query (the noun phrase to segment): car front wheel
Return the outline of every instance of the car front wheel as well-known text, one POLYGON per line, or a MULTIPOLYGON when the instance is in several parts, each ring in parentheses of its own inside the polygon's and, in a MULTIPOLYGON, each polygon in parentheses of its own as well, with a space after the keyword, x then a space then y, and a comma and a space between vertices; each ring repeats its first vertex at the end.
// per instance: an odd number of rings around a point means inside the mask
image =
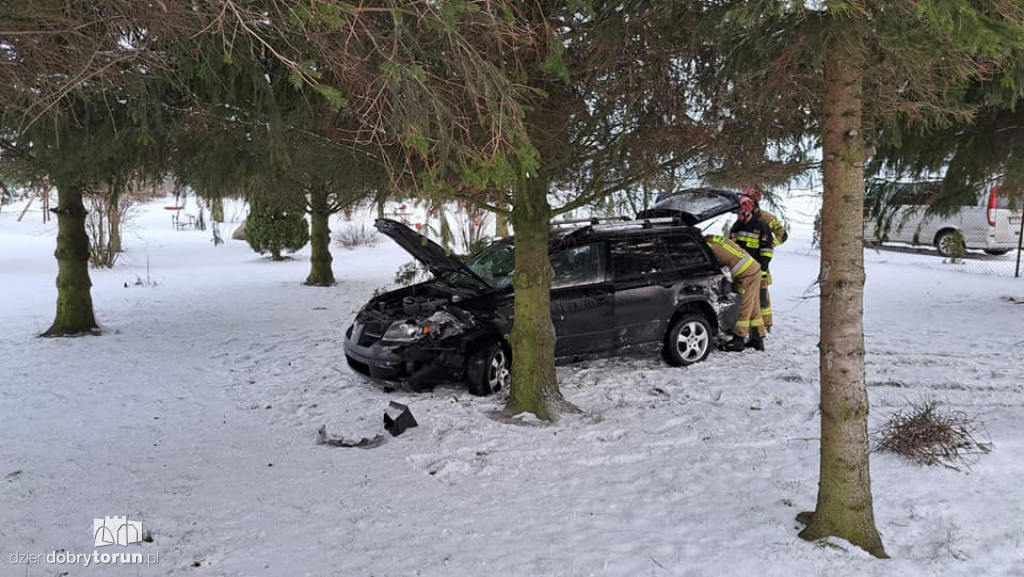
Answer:
POLYGON ((702 315, 693 313, 683 315, 672 324, 666 336, 664 355, 667 362, 674 366, 684 366, 693 364, 704 360, 710 353, 712 338, 710 326, 706 318, 702 315))
POLYGON ((509 387, 511 382, 511 359, 505 347, 499 342, 494 342, 479 351, 471 357, 467 375, 467 382, 469 393, 478 396, 487 396, 509 387))
POLYGON ((962 256, 965 251, 965 244, 963 236, 959 232, 948 230, 941 233, 936 240, 936 247, 941 256, 948 258, 962 256))

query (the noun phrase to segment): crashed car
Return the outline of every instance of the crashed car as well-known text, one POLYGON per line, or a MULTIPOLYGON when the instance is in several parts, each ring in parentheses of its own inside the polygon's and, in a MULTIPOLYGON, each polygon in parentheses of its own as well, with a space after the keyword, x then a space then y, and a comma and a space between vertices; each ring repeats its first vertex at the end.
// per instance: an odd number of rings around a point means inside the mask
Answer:
MULTIPOLYGON (((556 334, 556 359, 564 361, 646 350, 660 351, 670 365, 685 366, 705 360, 721 334, 737 320, 739 300, 695 224, 738 207, 734 192, 699 189, 691 191, 691 213, 677 194, 633 220, 594 220, 555 223, 549 255, 554 274, 551 287, 551 311, 556 334)), ((471 394, 488 395, 509 386, 512 360, 507 339, 513 325, 513 238, 494 242, 464 262, 399 222, 383 219, 375 221, 376 229, 399 244, 430 271, 434 279, 373 297, 359 312, 346 333, 344 348, 347 361, 353 371, 377 381, 402 382, 414 390, 425 390, 444 382, 465 381, 471 394)))

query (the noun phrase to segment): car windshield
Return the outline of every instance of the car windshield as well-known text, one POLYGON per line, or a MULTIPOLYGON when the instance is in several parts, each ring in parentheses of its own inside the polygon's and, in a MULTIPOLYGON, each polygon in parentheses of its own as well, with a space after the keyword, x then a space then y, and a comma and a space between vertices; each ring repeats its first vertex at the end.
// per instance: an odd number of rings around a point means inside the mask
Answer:
POLYGON ((511 242, 502 241, 490 245, 484 248, 471 257, 466 264, 473 272, 488 283, 491 287, 502 288, 511 284, 511 275, 514 268, 514 248, 511 242))

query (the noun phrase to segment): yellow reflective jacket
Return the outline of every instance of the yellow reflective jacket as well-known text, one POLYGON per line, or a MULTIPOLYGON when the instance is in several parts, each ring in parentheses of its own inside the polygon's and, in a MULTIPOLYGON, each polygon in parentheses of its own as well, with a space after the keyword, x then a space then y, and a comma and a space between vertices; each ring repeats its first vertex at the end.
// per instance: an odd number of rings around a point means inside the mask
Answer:
POLYGON ((735 242, 731 240, 718 235, 708 235, 704 238, 720 265, 729 267, 733 278, 750 275, 760 275, 761 268, 757 261, 750 256, 747 251, 735 242))
POLYGON ((788 238, 788 232, 783 223, 778 217, 762 209, 760 211, 761 219, 768 225, 772 232, 774 237, 774 246, 782 245, 788 238))

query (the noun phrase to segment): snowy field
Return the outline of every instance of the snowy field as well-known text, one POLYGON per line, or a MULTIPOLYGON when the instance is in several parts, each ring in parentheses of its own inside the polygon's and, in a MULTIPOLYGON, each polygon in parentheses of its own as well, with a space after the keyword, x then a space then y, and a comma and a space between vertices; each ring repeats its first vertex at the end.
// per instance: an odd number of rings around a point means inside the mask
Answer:
POLYGON ((474 398, 458 388, 440 388, 429 394, 387 393, 352 374, 342 358, 342 335, 357 309, 409 258, 388 241, 352 251, 333 246, 337 287, 305 288, 309 249, 287 262, 272 263, 236 240, 215 248, 208 232, 172 230, 166 199, 141 208, 129 229, 125 254, 114 270, 92 271, 93 297, 103 337, 35 339, 52 321, 55 304, 54 224, 42 225, 35 210, 17 224, 17 205, 0 216, 0 576, 178 575, 315 577, 496 576, 1024 576, 1024 305, 1024 279, 966 274, 927 251, 868 250, 865 318, 872 427, 909 402, 933 399, 984 421, 995 448, 966 472, 915 466, 890 455, 874 454, 871 463, 878 526, 891 560, 879 561, 841 541, 810 544, 799 539, 794 516, 815 504, 818 463, 818 308, 813 289, 819 258, 810 243, 810 210, 788 206, 795 230, 773 263, 776 322, 766 353, 712 354, 706 362, 681 370, 654 358, 625 358, 582 363, 558 369, 564 394, 586 412, 548 425, 507 425, 489 417, 504 400, 474 398), (374 449, 336 448, 314 443, 320 426, 336 434, 370 436, 381 431, 381 415, 390 399, 408 404, 420 425, 374 449), (128 547, 93 547, 93 519, 117 515, 141 522, 153 541, 128 547), (19 554, 144 552, 152 565, 19 564, 19 554), (136 286, 148 266, 156 286, 136 286))

